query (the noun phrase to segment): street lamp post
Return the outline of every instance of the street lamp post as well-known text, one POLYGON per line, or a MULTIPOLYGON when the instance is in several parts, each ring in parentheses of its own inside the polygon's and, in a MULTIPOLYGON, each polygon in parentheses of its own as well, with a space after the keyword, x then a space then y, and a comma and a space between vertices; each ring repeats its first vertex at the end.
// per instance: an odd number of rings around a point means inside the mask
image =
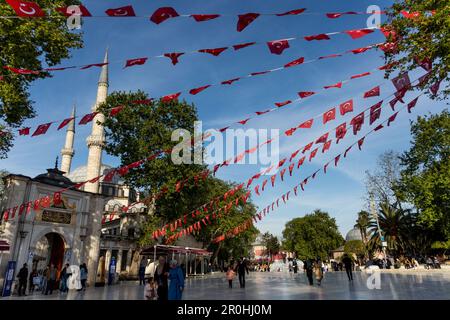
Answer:
POLYGON ((373 201, 373 196, 371 196, 370 206, 372 215, 374 218, 376 220, 378 233, 381 241, 383 254, 384 267, 386 267, 387 263, 386 258, 387 260, 386 251, 387 243, 385 240, 380 227, 379 223, 378 214, 375 208, 374 199, 373 201))

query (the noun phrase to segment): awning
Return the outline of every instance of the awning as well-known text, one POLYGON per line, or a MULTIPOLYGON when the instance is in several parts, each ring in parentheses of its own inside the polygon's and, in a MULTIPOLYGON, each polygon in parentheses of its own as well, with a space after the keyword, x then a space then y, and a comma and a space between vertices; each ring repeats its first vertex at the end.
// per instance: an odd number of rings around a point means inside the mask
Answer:
POLYGON ((211 256, 213 252, 210 252, 204 249, 177 246, 163 245, 155 245, 157 246, 148 247, 142 250, 140 254, 143 255, 149 255, 153 256, 155 252, 155 247, 156 249, 156 255, 165 255, 175 253, 187 254, 185 253, 207 256, 211 256))
POLYGON ((6 242, 8 241, 2 240, 0 240, 0 251, 9 251, 10 249, 10 245, 6 242))

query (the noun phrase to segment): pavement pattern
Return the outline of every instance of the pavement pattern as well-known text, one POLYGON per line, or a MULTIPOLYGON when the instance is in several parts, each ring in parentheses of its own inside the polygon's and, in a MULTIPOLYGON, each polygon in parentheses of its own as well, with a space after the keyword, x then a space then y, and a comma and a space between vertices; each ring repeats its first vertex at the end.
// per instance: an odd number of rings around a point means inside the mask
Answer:
MULTIPOLYGON (((228 288, 228 284, 223 273, 216 273, 211 275, 186 279, 183 300, 323 300, 402 300, 406 299, 421 300, 450 300, 450 271, 428 270, 406 270, 390 272, 384 271, 378 272, 380 289, 368 289, 367 280, 370 275, 365 272, 354 272, 354 280, 349 282, 345 272, 332 272, 326 273, 320 287, 314 280, 314 286, 309 286, 304 273, 251 272, 246 278, 246 288, 239 288, 238 278, 234 280, 232 289, 228 288)), ((71 290, 66 294, 62 294, 56 291, 51 295, 44 296, 40 291, 24 297, 13 296, 0 299, 41 300, 142 300, 144 288, 133 281, 130 281, 111 286, 89 288, 83 292, 71 290)), ((371 278, 372 287, 377 283, 371 278)))

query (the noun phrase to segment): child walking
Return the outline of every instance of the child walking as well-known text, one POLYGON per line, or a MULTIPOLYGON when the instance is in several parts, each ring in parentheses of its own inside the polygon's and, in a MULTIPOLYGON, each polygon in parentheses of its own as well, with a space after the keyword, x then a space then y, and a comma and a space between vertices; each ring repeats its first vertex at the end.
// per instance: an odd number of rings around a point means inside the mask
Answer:
POLYGON ((146 300, 155 300, 157 299, 156 288, 155 283, 153 277, 152 277, 148 279, 146 285, 145 284, 144 295, 146 300))
POLYGON ((228 267, 228 269, 226 273, 226 277, 228 281, 229 285, 229 288, 232 288, 232 282, 235 276, 235 273, 231 267, 228 267))

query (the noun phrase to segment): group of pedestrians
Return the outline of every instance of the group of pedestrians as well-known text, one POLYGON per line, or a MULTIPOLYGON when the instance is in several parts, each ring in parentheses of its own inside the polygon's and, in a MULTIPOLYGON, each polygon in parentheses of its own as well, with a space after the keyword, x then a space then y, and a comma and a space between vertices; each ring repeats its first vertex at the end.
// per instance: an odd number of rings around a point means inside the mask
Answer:
MULTIPOLYGON (((69 289, 68 282, 72 274, 67 262, 59 273, 54 264, 49 264, 45 270, 39 272, 35 269, 29 272, 27 263, 24 263, 17 276, 19 281, 18 290, 18 296, 26 295, 27 283, 28 281, 28 293, 30 294, 34 293, 36 287, 41 290, 44 295, 52 294, 55 289, 56 284, 59 280, 60 284, 59 289, 60 293, 67 293, 69 289)), ((84 263, 79 266, 80 272, 79 276, 80 278, 81 287, 78 291, 86 290, 86 285, 88 273, 87 267, 85 263, 84 263)))
POLYGON ((144 297, 148 300, 158 300, 162 301, 169 300, 181 300, 184 287, 184 273, 176 260, 172 260, 168 264, 164 256, 160 256, 158 260, 158 264, 154 272, 154 276, 147 279, 144 290, 144 297))
POLYGON ((229 266, 227 271, 226 274, 226 278, 228 282, 229 286, 230 289, 234 286, 232 284, 237 272, 240 286, 240 288, 245 288, 245 274, 249 275, 249 270, 247 260, 241 257, 241 258, 237 263, 235 266, 233 263, 229 266))

